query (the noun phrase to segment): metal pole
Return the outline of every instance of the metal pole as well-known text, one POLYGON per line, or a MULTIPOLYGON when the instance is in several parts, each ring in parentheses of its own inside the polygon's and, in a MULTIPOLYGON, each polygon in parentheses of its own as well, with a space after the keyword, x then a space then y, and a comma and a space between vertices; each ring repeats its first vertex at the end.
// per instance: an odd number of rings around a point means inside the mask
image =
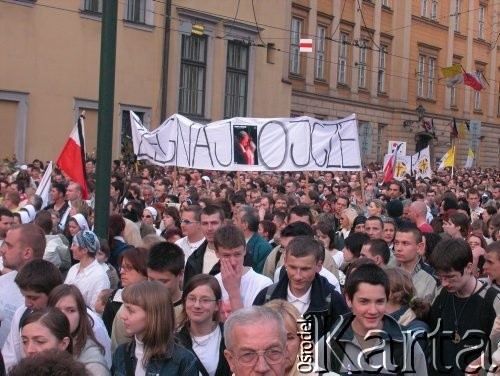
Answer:
POLYGON ((114 98, 115 76, 116 48, 117 16, 118 0, 105 0, 103 4, 101 40, 99 91, 98 129, 97 142, 96 186, 95 213, 95 232, 99 237, 107 239, 108 229, 110 193, 111 156, 112 152, 113 128, 114 98))

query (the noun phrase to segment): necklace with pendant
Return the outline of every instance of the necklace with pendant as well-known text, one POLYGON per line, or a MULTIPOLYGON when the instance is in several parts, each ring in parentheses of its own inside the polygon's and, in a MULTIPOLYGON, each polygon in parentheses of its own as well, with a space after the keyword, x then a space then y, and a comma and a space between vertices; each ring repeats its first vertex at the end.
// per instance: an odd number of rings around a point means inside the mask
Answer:
POLYGON ((474 294, 476 290, 478 284, 478 280, 476 278, 474 288, 471 294, 466 300, 461 309, 457 317, 457 314, 455 306, 455 294, 452 295, 452 303, 454 315, 454 326, 455 328, 452 334, 452 341, 455 345, 460 343, 462 339, 459 333, 459 323, 465 308, 470 299, 474 294))

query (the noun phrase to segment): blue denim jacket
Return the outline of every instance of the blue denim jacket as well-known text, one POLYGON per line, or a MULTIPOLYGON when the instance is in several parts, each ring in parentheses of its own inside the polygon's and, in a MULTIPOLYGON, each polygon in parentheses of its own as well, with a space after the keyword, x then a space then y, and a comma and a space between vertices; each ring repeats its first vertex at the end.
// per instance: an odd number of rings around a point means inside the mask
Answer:
MULTIPOLYGON (((170 376, 174 375, 183 376, 199 376, 199 371, 197 365, 197 359, 195 355, 188 350, 176 344, 174 344, 167 352, 164 359, 160 361, 150 361, 146 370, 146 376, 170 376)), ((116 350, 113 356, 113 361, 112 374, 116 376, 127 376, 126 361, 125 357, 130 356, 132 363, 132 374, 134 374, 137 363, 135 355, 135 342, 120 345, 116 350)))

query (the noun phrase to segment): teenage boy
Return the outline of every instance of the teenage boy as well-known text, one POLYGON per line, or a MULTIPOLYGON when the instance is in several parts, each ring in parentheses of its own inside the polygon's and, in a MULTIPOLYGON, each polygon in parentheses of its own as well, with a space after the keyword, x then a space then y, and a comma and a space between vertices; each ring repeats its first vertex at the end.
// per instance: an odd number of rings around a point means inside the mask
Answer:
POLYGON ((181 229, 184 237, 175 242, 184 251, 186 260, 196 249, 202 245, 205 240, 203 233, 201 230, 200 219, 201 207, 197 205, 191 205, 181 210, 181 229))
POLYGON ((264 288, 272 284, 272 282, 269 278, 257 273, 250 267, 244 266, 244 260, 246 252, 246 245, 244 233, 237 227, 233 225, 228 225, 220 228, 215 234, 214 239, 215 252, 220 260, 221 268, 221 272, 215 276, 219 283, 222 291, 222 301, 229 301, 232 313, 243 307, 251 307, 254 300, 258 293, 264 288))
MULTIPOLYGON (((180 288, 184 274, 184 252, 180 247, 174 244, 166 242, 161 242, 152 246, 148 254, 147 263, 147 272, 148 280, 162 283, 169 291, 171 300, 173 304, 175 317, 179 318, 182 310, 182 292, 180 288)), ((112 349, 113 353, 119 345, 130 342, 130 338, 126 333, 121 313, 124 308, 123 304, 117 312, 113 321, 111 335, 112 349)))
POLYGON ((352 312, 343 315, 331 331, 318 342, 318 353, 323 357, 317 360, 321 368, 333 372, 345 374, 400 374, 404 371, 421 376, 427 375, 427 370, 425 357, 420 347, 408 340, 395 319, 384 313, 390 292, 389 280, 382 268, 373 264, 362 265, 353 272, 346 281, 345 290, 346 301, 352 312))
POLYGON ((441 282, 441 289, 432 304, 430 315, 431 331, 434 327, 433 347, 435 350, 434 359, 431 369, 431 373, 438 375, 445 373, 449 375, 463 375, 468 364, 479 356, 484 355, 485 367, 489 368, 488 363, 492 361, 490 355, 497 350, 498 341, 490 341, 494 321, 500 314, 500 301, 497 290, 488 286, 475 278, 474 273, 472 250, 465 240, 456 238, 439 241, 431 254, 430 262, 441 282))
MULTIPOLYGON (((62 283, 62 278, 59 270, 53 264, 48 261, 40 259, 36 259, 27 263, 19 272, 16 276, 15 281, 24 297, 25 303, 16 310, 10 326, 10 332, 2 349, 2 353, 4 358, 6 369, 8 369, 19 362, 25 355, 22 349, 22 343, 20 331, 20 323, 24 316, 33 311, 47 307, 48 298, 51 291, 62 283)), ((105 350, 105 355, 108 366, 111 366, 111 359, 110 340, 105 327, 101 319, 91 310, 87 308, 87 312, 90 316, 92 320, 94 333, 96 338, 105 350)))
POLYGON ((329 330, 332 323, 336 321, 340 315, 348 312, 348 308, 343 298, 327 280, 318 274, 322 267, 321 256, 324 251, 324 246, 320 241, 308 236, 296 236, 288 243, 284 255, 284 265, 287 271, 278 282, 261 290, 255 300, 253 305, 262 305, 266 302, 273 299, 281 299, 289 301, 298 309, 301 314, 310 314, 318 316, 318 331, 322 334, 324 330, 329 330))
POLYGON ((425 299, 431 302, 436 295, 437 283, 433 275, 432 269, 424 262, 421 256, 424 252, 425 248, 421 231, 417 228, 412 226, 406 226, 398 229, 395 236, 394 245, 394 255, 397 262, 398 266, 410 273, 417 292, 416 296, 420 298, 425 299))
POLYGON ((215 253, 214 240, 213 241, 215 233, 224 223, 225 218, 224 211, 221 207, 214 205, 208 205, 201 210, 200 218, 201 230, 205 238, 205 240, 189 257, 186 261, 184 276, 184 287, 194 275, 202 273, 214 275, 220 272, 220 266, 219 261, 215 253))

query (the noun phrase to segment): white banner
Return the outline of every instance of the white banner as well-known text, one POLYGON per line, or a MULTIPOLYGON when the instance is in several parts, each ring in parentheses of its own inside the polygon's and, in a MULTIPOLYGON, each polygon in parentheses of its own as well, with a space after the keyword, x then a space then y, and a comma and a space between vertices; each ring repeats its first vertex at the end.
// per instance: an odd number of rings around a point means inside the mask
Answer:
POLYGON ((432 172, 430 154, 429 146, 428 146, 412 156, 411 160, 412 166, 412 174, 417 178, 432 178, 432 172))
POLYGON ((393 140, 388 142, 388 150, 387 154, 393 154, 396 149, 399 146, 397 145, 401 145, 401 146, 398 151, 398 155, 406 156, 406 147, 407 143, 402 141, 395 141, 393 140))
POLYGON ((134 152, 139 160, 147 160, 160 166, 171 165, 182 167, 214 170, 267 171, 294 171, 317 170, 360 171, 361 165, 357 124, 355 114, 340 120, 320 120, 309 117, 285 118, 235 118, 204 124, 194 122, 181 115, 176 114, 167 119, 160 127, 150 132, 141 123, 138 117, 131 111, 130 115, 134 152))

